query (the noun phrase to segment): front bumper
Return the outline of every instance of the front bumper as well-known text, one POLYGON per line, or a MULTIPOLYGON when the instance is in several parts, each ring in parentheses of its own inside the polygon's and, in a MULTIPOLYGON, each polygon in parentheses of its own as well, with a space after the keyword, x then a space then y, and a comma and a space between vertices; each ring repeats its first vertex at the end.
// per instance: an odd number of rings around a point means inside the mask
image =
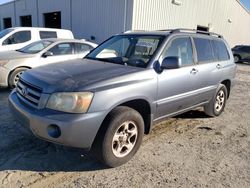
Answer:
POLYGON ((10 72, 10 70, 4 67, 0 66, 0 87, 8 87, 8 76, 10 72))
POLYGON ((9 95, 9 104, 11 111, 17 120, 24 126, 30 128, 34 135, 42 139, 59 144, 67 146, 87 149, 90 149, 97 133, 106 115, 106 112, 98 112, 83 114, 73 114, 58 112, 48 109, 37 110, 27 105, 20 100, 17 95, 15 90, 9 95), (60 128, 61 134, 58 138, 52 138, 48 133, 48 127, 51 125, 56 125, 60 128))

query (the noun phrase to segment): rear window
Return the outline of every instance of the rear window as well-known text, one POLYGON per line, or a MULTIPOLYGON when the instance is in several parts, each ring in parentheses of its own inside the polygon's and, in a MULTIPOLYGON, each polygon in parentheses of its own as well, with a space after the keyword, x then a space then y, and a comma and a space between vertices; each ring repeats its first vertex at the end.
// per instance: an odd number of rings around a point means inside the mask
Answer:
POLYGON ((214 54, 216 59, 220 61, 229 60, 230 58, 226 45, 225 46, 224 42, 217 40, 213 40, 213 48, 214 54))
POLYGON ((40 36, 41 39, 52 38, 57 38, 57 33, 52 31, 41 31, 39 32, 40 36))
POLYGON ((209 39, 199 38, 194 38, 194 41, 196 48, 198 61, 201 62, 212 61, 214 58, 212 48, 210 42, 210 40, 209 39))

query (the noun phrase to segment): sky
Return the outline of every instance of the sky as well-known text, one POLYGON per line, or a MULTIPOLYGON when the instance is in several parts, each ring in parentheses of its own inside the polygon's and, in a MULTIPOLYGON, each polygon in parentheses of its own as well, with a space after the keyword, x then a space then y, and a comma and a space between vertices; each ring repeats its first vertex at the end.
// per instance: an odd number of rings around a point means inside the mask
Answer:
POLYGON ((240 0, 245 7, 250 11, 250 0, 240 0))
POLYGON ((1 4, 12 1, 13 0, 0 0, 0 4, 1 4))
MULTIPOLYGON (((250 0, 240 0, 245 7, 250 11, 250 0)), ((0 0, 0 4, 12 1, 13 0, 0 0)))

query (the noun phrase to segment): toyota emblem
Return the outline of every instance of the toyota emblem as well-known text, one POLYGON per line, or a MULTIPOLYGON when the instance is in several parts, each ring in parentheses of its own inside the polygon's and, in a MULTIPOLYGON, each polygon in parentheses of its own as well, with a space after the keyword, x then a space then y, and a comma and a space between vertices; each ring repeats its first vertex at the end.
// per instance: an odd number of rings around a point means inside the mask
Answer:
POLYGON ((22 88, 21 92, 22 90, 22 94, 23 96, 27 96, 28 92, 27 88, 25 87, 23 88, 22 88))

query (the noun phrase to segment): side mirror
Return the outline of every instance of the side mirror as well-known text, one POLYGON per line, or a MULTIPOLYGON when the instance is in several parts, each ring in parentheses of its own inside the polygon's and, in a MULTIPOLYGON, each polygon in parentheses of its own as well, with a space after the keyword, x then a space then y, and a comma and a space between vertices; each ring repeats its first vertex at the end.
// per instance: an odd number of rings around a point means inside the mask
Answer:
POLYGON ((53 56, 53 52, 48 51, 42 54, 43 59, 44 58, 48 57, 49 56, 53 56))
POLYGON ((176 56, 169 56, 171 57, 167 57, 163 59, 161 66, 162 69, 176 69, 181 67, 181 58, 180 58, 176 56))

